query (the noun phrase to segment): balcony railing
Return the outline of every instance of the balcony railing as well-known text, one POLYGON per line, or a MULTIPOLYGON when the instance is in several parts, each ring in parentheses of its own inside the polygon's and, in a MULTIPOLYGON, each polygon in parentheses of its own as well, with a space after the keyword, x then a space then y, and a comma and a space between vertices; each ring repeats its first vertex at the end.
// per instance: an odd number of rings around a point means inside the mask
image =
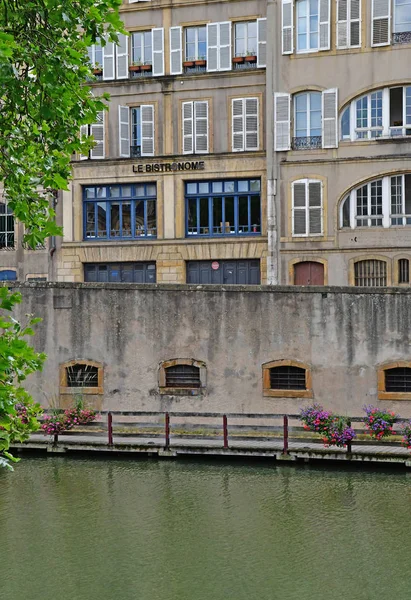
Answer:
POLYGON ((404 32, 397 32, 399 33, 394 32, 392 35, 392 43, 395 44, 407 44, 411 43, 411 31, 408 31, 404 32))
POLYGON ((130 146, 130 157, 133 158, 137 158, 141 157, 141 145, 132 145, 134 146, 130 146))
POLYGON ((15 250, 15 239, 14 232, 0 232, 0 250, 15 250))
POLYGON ((292 137, 292 149, 295 150, 313 149, 317 149, 322 147, 322 136, 309 136, 305 137, 292 137))

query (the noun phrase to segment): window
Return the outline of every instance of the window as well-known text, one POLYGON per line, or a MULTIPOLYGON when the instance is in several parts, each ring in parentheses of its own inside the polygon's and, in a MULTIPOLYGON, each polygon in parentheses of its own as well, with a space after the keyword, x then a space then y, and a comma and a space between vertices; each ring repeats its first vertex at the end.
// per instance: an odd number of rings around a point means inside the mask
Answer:
POLYGON ((186 263, 187 271, 187 283, 190 284, 209 285, 207 284, 232 285, 238 284, 243 285, 260 285, 260 260, 215 260, 213 261, 189 261, 186 263))
POLYGON ((394 6, 393 43, 411 43, 411 0, 394 0, 394 6))
POLYGON ((361 0, 337 0, 337 28, 336 45, 338 49, 352 48, 361 47, 361 0))
POLYGON ((293 182, 292 187, 292 198, 293 202, 292 209, 292 235, 296 237, 304 236, 323 235, 322 183, 319 181, 305 179, 293 182))
POLYGON ((8 207, 7 202, 0 202, 0 249, 14 249, 15 245, 14 224, 14 217, 12 212, 10 208, 8 207))
POLYGON ((297 0, 296 5, 297 33, 297 51, 300 52, 312 50, 318 50, 319 44, 318 36, 319 34, 319 4, 318 0, 297 0))
POLYGON ((185 60, 188 61, 200 61, 198 60, 206 61, 207 53, 207 27, 205 26, 191 27, 185 28, 185 60))
POLYGON ((208 101, 194 101, 192 102, 182 102, 182 128, 183 150, 183 154, 203 154, 209 152, 208 135, 208 101))
POLYGON ((118 44, 107 40, 104 46, 101 45, 99 40, 94 44, 88 48, 88 52, 89 60, 98 79, 109 80, 116 79, 124 79, 128 77, 128 36, 124 34, 118 34, 118 44))
POLYGON ((133 32, 131 35, 131 64, 136 66, 143 65, 152 65, 153 61, 152 32, 151 29, 150 31, 143 31, 133 32))
POLYGON ((243 22, 235 23, 234 28, 235 37, 234 48, 235 56, 238 57, 254 56, 256 61, 257 55, 258 42, 257 37, 257 21, 253 21, 249 22, 243 22))
POLYGON ((154 105, 142 105, 138 107, 119 106, 119 151, 120 157, 125 157, 154 156, 155 152, 155 122, 154 124, 155 112, 154 105))
POLYGON ((384 365, 378 369, 378 400, 411 400, 411 363, 408 361, 398 361, 384 365))
POLYGON ((251 151, 259 149, 259 98, 232 99, 232 151, 251 151))
POLYGON ((397 278, 398 284, 409 284, 410 282, 410 263, 409 259, 404 258, 397 260, 397 278))
POLYGON ((382 90, 378 91, 363 97, 356 101, 356 125, 355 127, 356 139, 373 138, 381 136, 383 131, 383 105, 382 90))
POLYGON ((84 212, 84 240, 106 240, 137 239, 151 237, 155 237, 157 232, 156 225, 156 184, 149 184, 98 186, 83 187, 84 212))
POLYGON ((73 360, 60 365, 60 393, 74 395, 79 393, 84 394, 88 394, 99 395, 103 394, 103 368, 101 364, 97 362, 88 360, 73 360))
POLYGON ((290 360, 278 360, 263 364, 263 395, 271 397, 281 397, 312 398, 312 393, 311 372, 308 366, 298 362, 290 360))
POLYGON ((105 158, 105 111, 97 112, 97 119, 95 123, 90 125, 82 125, 80 128, 80 137, 82 141, 87 137, 92 136, 94 141, 94 147, 87 153, 89 154, 80 155, 80 160, 93 159, 100 159, 105 158))
POLYGON ((186 237, 200 236, 261 235, 261 202, 260 179, 251 180, 211 181, 187 182, 185 186, 186 202, 186 237))
POLYGON ((303 53, 326 50, 330 50, 330 11, 331 5, 330 0, 282 0, 282 54, 292 54, 294 50, 294 18, 296 21, 296 45, 298 53, 303 53))
POLYGON ((322 95, 318 92, 311 92, 296 95, 294 99, 294 124, 295 136, 293 142, 293 149, 302 147, 315 148, 322 146, 321 131, 321 101, 322 95))
POLYGON ((88 53, 89 61, 93 69, 97 71, 99 69, 102 73, 103 65, 103 50, 101 45, 98 40, 97 43, 92 45, 88 49, 88 53))
POLYGON ((160 394, 179 395, 197 395, 204 394, 206 386, 206 366, 204 362, 192 359, 174 359, 160 363, 159 374, 159 386, 160 394))
POLYGON ((84 280, 87 282, 104 282, 127 283, 156 283, 156 264, 151 262, 124 262, 126 263, 88 264, 84 264, 84 280))
POLYGON ((378 180, 369 183, 356 190, 356 227, 364 227, 382 226, 382 180, 378 180))
POLYGON ((387 265, 386 261, 374 259, 369 259, 365 260, 360 260, 354 263, 354 286, 373 287, 381 287, 387 285, 387 265))
POLYGON ((12 270, 4 270, 0 271, 0 281, 13 281, 17 280, 17 278, 16 271, 12 270))

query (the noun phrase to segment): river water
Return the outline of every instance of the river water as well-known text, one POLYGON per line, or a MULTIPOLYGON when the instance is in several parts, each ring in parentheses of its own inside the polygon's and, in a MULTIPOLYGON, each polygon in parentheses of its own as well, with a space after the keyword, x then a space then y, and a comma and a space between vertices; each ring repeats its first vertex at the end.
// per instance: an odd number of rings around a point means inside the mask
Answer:
POLYGON ((12 473, 0 472, 0 539, 1 557, 0 600, 326 600, 335 599, 372 600, 381 599, 409 600, 411 592, 411 474, 401 471, 364 471, 329 466, 300 467, 262 463, 232 463, 141 460, 108 460, 25 457, 12 473))

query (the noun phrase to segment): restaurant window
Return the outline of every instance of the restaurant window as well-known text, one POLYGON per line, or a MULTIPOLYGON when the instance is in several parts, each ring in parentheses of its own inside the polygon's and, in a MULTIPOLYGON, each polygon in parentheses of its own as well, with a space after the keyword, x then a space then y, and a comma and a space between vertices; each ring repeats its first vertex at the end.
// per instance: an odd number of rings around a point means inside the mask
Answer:
POLYGON ((88 186, 83 189, 84 217, 84 240, 120 240, 150 238, 156 237, 157 232, 156 223, 156 184, 152 183, 145 184, 100 186, 88 186))
POLYGON ((186 204, 186 237, 196 237, 200 236, 211 237, 254 235, 261 235, 261 184, 259 179, 248 180, 212 181, 186 182, 185 186, 186 204))
POLYGON ((156 264, 153 262, 126 262, 122 263, 110 263, 84 264, 84 278, 85 282, 99 282, 122 283, 156 283, 156 264))
POLYGON ((312 397, 311 372, 307 365, 291 360, 278 360, 263 364, 263 388, 264 396, 283 397, 312 397))
POLYGON ((198 395, 203 393, 206 386, 206 366, 204 362, 192 359, 186 359, 176 359, 165 361, 160 364, 159 373, 159 389, 161 394, 194 395, 198 395))

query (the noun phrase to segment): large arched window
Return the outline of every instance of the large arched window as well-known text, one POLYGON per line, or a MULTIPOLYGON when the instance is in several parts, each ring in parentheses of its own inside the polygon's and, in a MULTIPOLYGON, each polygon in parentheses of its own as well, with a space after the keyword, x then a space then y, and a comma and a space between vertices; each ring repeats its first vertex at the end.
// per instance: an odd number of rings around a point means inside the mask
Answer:
POLYGON ((10 208, 8 207, 6 202, 0 202, 0 248, 5 249, 11 249, 15 247, 14 222, 14 217, 10 208))
POLYGON ((341 203, 340 212, 340 227, 344 228, 371 227, 399 227, 411 225, 411 174, 398 174, 380 178, 366 183, 350 192, 341 203))

